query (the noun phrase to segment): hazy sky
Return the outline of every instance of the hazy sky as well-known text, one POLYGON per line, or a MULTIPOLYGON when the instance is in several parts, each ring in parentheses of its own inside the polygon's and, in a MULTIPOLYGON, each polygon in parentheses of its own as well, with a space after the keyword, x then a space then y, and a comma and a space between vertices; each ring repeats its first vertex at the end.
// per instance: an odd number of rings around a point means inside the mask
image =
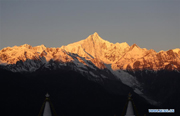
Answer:
POLYGON ((80 1, 76 0, 67 1, 59 0, 0 0, 0 49, 8 46, 21 45, 26 43, 35 46, 43 44, 47 47, 60 47, 86 38, 90 35, 96 32, 104 39, 109 41, 113 43, 120 42, 126 42, 130 45, 135 43, 142 48, 153 49, 156 51, 172 49, 176 48, 180 48, 180 0, 135 0, 113 1, 108 1, 104 2, 100 0, 92 0, 94 1, 83 0, 80 1))

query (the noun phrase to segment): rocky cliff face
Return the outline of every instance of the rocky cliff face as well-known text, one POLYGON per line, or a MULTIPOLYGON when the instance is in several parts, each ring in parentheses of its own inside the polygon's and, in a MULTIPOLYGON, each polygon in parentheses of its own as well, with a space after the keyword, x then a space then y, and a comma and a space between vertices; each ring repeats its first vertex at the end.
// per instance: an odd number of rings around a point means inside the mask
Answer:
POLYGON ((114 44, 102 39, 96 32, 94 34, 90 35, 85 39, 78 42, 73 43, 66 46, 63 46, 59 48, 48 48, 43 45, 33 47, 27 44, 26 44, 19 46, 9 47, 5 48, 0 51, 0 63, 12 64, 16 64, 16 62, 22 60, 23 62, 27 60, 27 59, 36 60, 40 60, 44 57, 47 62, 51 60, 51 59, 55 61, 67 63, 65 62, 73 62, 76 58, 77 60, 85 65, 87 64, 80 58, 81 57, 82 57, 91 62, 96 66, 101 69, 102 69, 106 68, 104 64, 111 64, 111 68, 114 70, 120 70, 118 69, 127 70, 144 70, 142 69, 159 70, 163 69, 172 70, 180 70, 180 49, 178 48, 166 51, 155 52, 154 50, 148 50, 145 48, 140 48, 138 45, 134 44, 130 47, 126 42, 114 44), (69 54, 76 54, 80 57, 71 57, 73 56, 69 54))

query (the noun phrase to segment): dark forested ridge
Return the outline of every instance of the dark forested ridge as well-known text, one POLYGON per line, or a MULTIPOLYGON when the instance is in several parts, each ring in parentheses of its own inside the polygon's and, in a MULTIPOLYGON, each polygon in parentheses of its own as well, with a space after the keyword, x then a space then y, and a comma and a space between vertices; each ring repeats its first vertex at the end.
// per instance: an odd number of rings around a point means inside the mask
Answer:
MULTIPOLYGON (((48 92, 50 94, 50 98, 58 115, 59 116, 114 116, 116 113, 116 116, 121 116, 123 112, 124 107, 127 101, 127 96, 130 91, 133 95, 133 99, 137 109, 138 114, 141 116, 145 114, 148 116, 156 116, 153 114, 148 114, 148 109, 153 108, 159 108, 159 107, 151 105, 144 99, 138 95, 129 87, 116 80, 104 80, 104 83, 99 83, 88 80, 87 78, 76 72, 68 70, 64 70, 58 69, 60 70, 44 71, 37 71, 33 73, 14 73, 0 68, 1 80, 0 84, 1 86, 1 102, 3 105, 2 112, 4 116, 8 116, 12 115, 17 116, 37 116, 43 103, 45 98, 45 94, 48 92)), ((139 77, 139 81, 145 81, 139 77)), ((173 99, 172 97, 168 99, 173 99)))
POLYGON ((136 72, 128 71, 128 72, 134 76, 141 84, 143 88, 143 93, 144 93, 153 99, 161 103, 160 106, 163 109, 175 109, 175 112, 179 114, 180 116, 180 72, 174 70, 174 71, 161 70, 157 71, 145 70, 141 70, 143 71, 134 71, 136 72))

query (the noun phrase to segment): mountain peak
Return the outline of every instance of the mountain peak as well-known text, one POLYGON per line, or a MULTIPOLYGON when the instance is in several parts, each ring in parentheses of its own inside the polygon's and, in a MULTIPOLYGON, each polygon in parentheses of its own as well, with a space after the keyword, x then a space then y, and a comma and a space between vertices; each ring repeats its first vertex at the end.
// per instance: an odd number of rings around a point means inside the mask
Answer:
POLYGON ((96 41, 101 42, 106 41, 102 39, 96 31, 94 34, 88 36, 90 37, 86 38, 91 41, 93 41, 98 42, 96 41))
POLYGON ((45 48, 47 47, 43 44, 42 44, 40 45, 39 46, 39 47, 44 48, 45 48))
POLYGON ((139 49, 139 46, 138 45, 134 43, 132 46, 134 49, 134 47, 138 47, 139 49))
POLYGON ((94 40, 99 39, 100 39, 100 37, 98 33, 96 31, 95 33, 91 35, 94 40))
POLYGON ((119 44, 122 46, 130 47, 129 46, 127 42, 123 42, 119 44))
POLYGON ((129 50, 131 50, 135 48, 141 48, 136 44, 134 43, 130 48, 129 50))
POLYGON ((180 52, 180 49, 178 48, 174 49, 173 48, 173 52, 178 53, 180 52))
POLYGON ((32 46, 28 44, 24 44, 19 47, 26 47, 27 48, 32 47, 32 46))
POLYGON ((93 36, 94 35, 95 36, 99 36, 97 32, 94 32, 93 36))

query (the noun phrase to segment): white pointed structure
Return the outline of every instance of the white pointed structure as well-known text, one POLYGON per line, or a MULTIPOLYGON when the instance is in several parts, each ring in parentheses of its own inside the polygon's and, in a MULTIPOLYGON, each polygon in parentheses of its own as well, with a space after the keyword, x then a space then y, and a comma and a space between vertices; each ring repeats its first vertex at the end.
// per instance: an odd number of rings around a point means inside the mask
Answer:
POLYGON ((44 96, 46 97, 44 102, 42 106, 38 116, 57 116, 57 115, 50 100, 49 97, 50 96, 48 93, 44 96))
POLYGON ((44 96, 46 96, 46 101, 44 110, 43 115, 44 116, 52 116, 50 105, 49 98, 49 94, 48 93, 44 96))
POLYGON ((132 102, 131 96, 132 96, 129 92, 128 99, 128 103, 127 107, 126 114, 125 116, 135 116, 134 113, 132 102))

